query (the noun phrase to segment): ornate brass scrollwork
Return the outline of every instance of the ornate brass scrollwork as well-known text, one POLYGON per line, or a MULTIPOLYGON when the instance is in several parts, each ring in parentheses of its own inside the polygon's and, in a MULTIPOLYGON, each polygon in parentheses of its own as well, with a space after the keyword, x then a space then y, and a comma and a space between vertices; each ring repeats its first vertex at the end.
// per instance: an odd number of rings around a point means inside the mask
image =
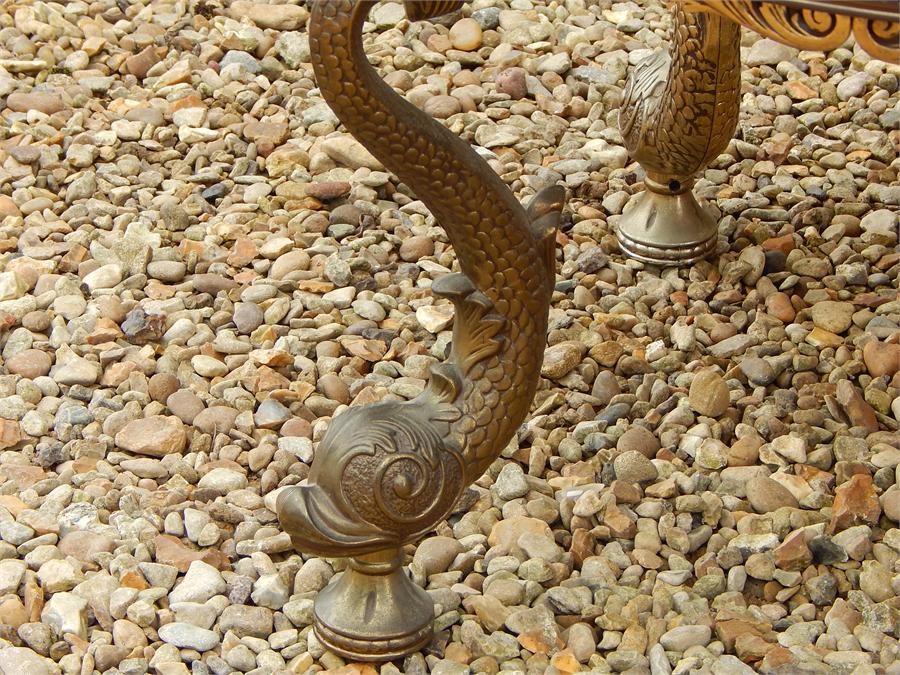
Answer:
POLYGON ((761 2, 757 0, 706 0, 702 3, 692 0, 691 6, 701 5, 712 11, 729 18, 763 35, 799 48, 825 51, 835 49, 845 42, 852 32, 860 47, 875 58, 890 62, 900 62, 900 6, 893 0, 782 0, 761 2))

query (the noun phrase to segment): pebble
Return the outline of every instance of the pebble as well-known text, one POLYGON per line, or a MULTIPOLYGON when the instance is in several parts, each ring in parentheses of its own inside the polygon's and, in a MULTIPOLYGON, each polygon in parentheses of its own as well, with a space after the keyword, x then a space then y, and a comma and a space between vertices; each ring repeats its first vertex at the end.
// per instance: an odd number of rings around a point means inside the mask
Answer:
POLYGON ((182 452, 187 444, 187 434, 180 418, 169 416, 157 415, 142 419, 134 420, 126 424, 115 436, 115 444, 125 451, 155 457, 163 457, 170 454, 182 452))
POLYGON ((229 12, 231 16, 239 20, 245 17, 261 28, 269 28, 279 30, 296 30, 304 25, 308 17, 308 11, 305 7, 292 5, 270 5, 266 3, 253 2, 246 0, 239 0, 229 5, 229 12))
POLYGON ((627 452, 638 452, 650 459, 654 458, 660 447, 660 443, 651 431, 644 427, 636 426, 629 429, 622 434, 617 441, 616 448, 623 454, 627 452))
POLYGON ((192 649, 203 652, 211 650, 220 644, 220 637, 213 631, 182 622, 172 622, 160 627, 158 633, 161 640, 166 643, 182 649, 192 649))
POLYGON ((868 73, 862 72, 857 72, 845 77, 837 84, 836 93, 839 100, 846 101, 854 97, 861 96, 871 83, 871 77, 868 73))
POLYGON ((214 357, 202 355, 197 355, 191 359, 191 364, 195 372, 202 377, 220 377, 226 375, 229 371, 228 366, 222 361, 214 357))
POLYGON ((776 379, 776 374, 775 370, 770 363, 761 358, 755 357, 749 357, 742 360, 740 364, 741 371, 745 374, 749 382, 755 385, 765 386, 772 383, 776 379))
POLYGON ((112 288, 122 280, 123 272, 121 266, 115 263, 102 266, 85 276, 83 280, 84 284, 92 291, 99 289, 105 289, 112 288))
POLYGON ((26 113, 30 111, 37 111, 44 114, 49 115, 59 112, 64 108, 63 102, 58 93, 32 91, 27 93, 23 92, 14 92, 9 95, 6 100, 6 107, 12 111, 26 113))
POLYGON ((413 562, 423 569, 427 576, 447 571, 454 559, 465 550, 459 542, 451 537, 434 536, 425 540, 417 547, 413 562))
POLYGON ((5 672, 27 672, 33 675, 54 675, 60 671, 53 661, 36 653, 32 649, 21 647, 11 647, 0 648, 0 667, 5 672))
POLYGON ((423 258, 434 254, 434 243, 432 239, 424 235, 414 235, 404 240, 401 244, 398 253, 401 259, 407 262, 417 262, 423 258))
POLYGON ((167 283, 178 283, 184 279, 186 271, 186 264, 180 261, 154 261, 147 264, 147 274, 151 277, 167 283))
POLYGON ((852 317, 855 309, 851 303, 828 301, 822 301, 814 304, 811 308, 812 320, 815 326, 839 335, 848 329, 852 323, 852 317))
POLYGON ((749 53, 745 61, 747 66, 752 67, 767 65, 776 65, 781 62, 790 61, 796 55, 796 50, 786 45, 771 39, 766 38, 754 41, 749 53))
POLYGON ((454 49, 465 51, 473 51, 478 49, 482 43, 482 29, 478 22, 472 18, 463 18, 456 22, 451 28, 449 32, 450 41, 454 49))
POLYGON ((57 384, 70 386, 75 385, 89 386, 94 384, 99 380, 101 370, 99 364, 76 355, 69 351, 62 350, 56 354, 56 363, 51 369, 49 375, 57 384))
POLYGON ((630 483, 641 483, 653 481, 658 477, 658 470, 646 456, 640 452, 636 451, 626 451, 616 457, 614 464, 615 474, 618 479, 630 483))
POLYGON ((226 592, 227 585, 217 569, 201 560, 193 560, 188 568, 185 576, 168 595, 170 603, 187 602, 205 602, 214 596, 226 592))
POLYGON ((699 414, 710 417, 717 417, 721 415, 727 410, 729 403, 729 390, 721 376, 713 371, 701 371, 692 380, 689 393, 689 400, 692 409, 699 414))
POLYGON ((517 464, 506 464, 500 472, 495 482, 496 491, 500 498, 506 500, 516 499, 525 495, 529 489, 522 470, 517 464))
POLYGON ((523 68, 513 67, 504 70, 497 74, 495 82, 499 92, 508 95, 514 100, 526 98, 528 94, 527 79, 526 81, 527 73, 523 68))
POLYGON ((57 592, 46 602, 41 613, 41 622, 49 626, 56 636, 60 637, 69 632, 82 639, 87 639, 87 601, 73 593, 67 592, 57 592))
POLYGON ((47 375, 50 371, 52 366, 52 357, 47 353, 43 351, 35 349, 26 349, 13 356, 6 360, 6 366, 9 372, 32 380, 38 377, 47 375))
POLYGON ((198 483, 199 487, 213 489, 223 494, 227 494, 229 491, 242 489, 246 487, 248 482, 246 477, 243 473, 227 468, 219 467, 213 469, 202 477, 198 483))
POLYGON ((891 344, 874 341, 869 341, 863 349, 863 358, 867 369, 870 375, 874 377, 887 376, 892 376, 900 370, 900 344, 896 343, 891 344))
POLYGON ((746 484, 745 488, 748 501, 755 511, 763 514, 772 512, 784 507, 798 508, 799 504, 797 500, 788 489, 769 477, 759 476, 750 479, 746 484))
POLYGON ((551 379, 559 379, 573 370, 580 362, 585 350, 584 344, 571 342, 567 342, 558 344, 548 348, 545 352, 541 372, 541 376, 551 379))
POLYGON ((418 322, 429 333, 436 334, 448 328, 452 323, 454 316, 453 305, 440 305, 438 306, 424 306, 417 309, 415 315, 418 322))
POLYGON ((695 646, 704 646, 709 643, 711 636, 711 631, 709 626, 701 625, 686 625, 673 628, 662 634, 659 639, 662 646, 668 651, 683 652, 689 648, 695 646))
POLYGON ((172 393, 166 400, 166 406, 172 414, 180 419, 184 424, 193 424, 195 419, 205 408, 203 402, 194 393, 184 389, 182 389, 172 393))
MULTIPOLYGON (((263 310, 254 303, 241 302, 236 304, 233 319, 236 327, 239 333, 245 335, 249 335, 265 322, 265 318, 263 310)), ((204 361, 202 367, 208 373, 212 371, 224 371, 221 374, 227 373, 227 366, 223 369, 219 368, 217 364, 204 361)), ((197 362, 192 359, 195 369, 199 372, 197 362)), ((200 359, 204 357, 199 356, 194 359, 200 359)))

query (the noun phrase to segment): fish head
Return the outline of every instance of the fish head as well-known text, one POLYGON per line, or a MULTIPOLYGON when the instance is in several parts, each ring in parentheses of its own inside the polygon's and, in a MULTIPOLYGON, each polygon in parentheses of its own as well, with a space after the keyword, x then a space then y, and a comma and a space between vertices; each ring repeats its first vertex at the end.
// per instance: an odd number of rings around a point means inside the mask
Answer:
POLYGON ((407 15, 410 21, 419 21, 437 18, 458 11, 465 4, 465 0, 404 0, 407 15))
POLYGON ((422 400, 414 402, 383 401, 365 406, 352 406, 333 419, 318 448, 306 481, 278 496, 277 513, 283 528, 291 537, 296 549, 323 555, 354 555, 401 544, 413 540, 431 528, 449 513, 464 489, 464 469, 460 455, 448 448, 439 423, 432 419, 433 406, 422 400))

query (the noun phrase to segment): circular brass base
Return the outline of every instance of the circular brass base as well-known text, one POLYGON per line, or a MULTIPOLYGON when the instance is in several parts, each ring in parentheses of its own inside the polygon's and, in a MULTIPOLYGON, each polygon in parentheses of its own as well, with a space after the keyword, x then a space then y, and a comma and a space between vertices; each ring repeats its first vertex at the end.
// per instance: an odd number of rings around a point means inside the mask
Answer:
POLYGON ((717 244, 717 224, 714 218, 700 206, 690 189, 682 189, 678 192, 662 192, 646 189, 635 197, 618 221, 617 236, 620 246, 627 255, 643 262, 665 266, 688 265, 706 257, 715 251, 717 244))
POLYGON ((433 634, 434 606, 430 596, 407 577, 400 564, 400 550, 377 553, 352 559, 347 570, 340 574, 319 593, 314 604, 314 631, 323 646, 341 656, 356 661, 386 661, 401 657, 422 648, 430 642, 433 634))

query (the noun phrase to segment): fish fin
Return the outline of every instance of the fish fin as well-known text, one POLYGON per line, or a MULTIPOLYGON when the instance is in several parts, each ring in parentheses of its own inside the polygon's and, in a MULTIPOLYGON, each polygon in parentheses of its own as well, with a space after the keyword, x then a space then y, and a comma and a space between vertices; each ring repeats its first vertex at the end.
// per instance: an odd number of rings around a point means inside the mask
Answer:
POLYGON ((456 312, 453 327, 453 354, 461 375, 465 377, 476 364, 499 353, 506 338, 501 334, 506 324, 506 318, 491 312, 493 304, 489 297, 476 289, 472 281, 463 274, 452 273, 435 280, 432 285, 432 293, 450 299, 454 304, 456 312))
POLYGON ((390 546, 393 542, 386 540, 389 534, 366 522, 343 513, 331 495, 319 485, 306 481, 279 494, 276 506, 278 518, 284 531, 288 532, 296 549, 330 557, 365 553, 390 546))
MULTIPOLYGON (((430 370, 431 376, 429 383, 429 388, 433 396, 442 403, 452 404, 456 401, 462 389, 462 385, 460 378, 458 369, 451 363, 439 363, 432 366, 430 370)), ((460 415, 457 410, 457 417, 460 415)))
POLYGON ((541 189, 532 199, 527 206, 526 213, 532 232, 539 243, 548 280, 548 285, 552 288, 555 282, 556 250, 556 233, 565 199, 565 188, 555 185, 541 189))
POLYGON ((661 99, 661 88, 665 86, 671 59, 666 51, 661 50, 641 60, 636 65, 627 79, 619 110, 619 126, 627 148, 632 153, 641 141, 641 137, 645 132, 644 126, 647 119, 657 107, 661 99))

